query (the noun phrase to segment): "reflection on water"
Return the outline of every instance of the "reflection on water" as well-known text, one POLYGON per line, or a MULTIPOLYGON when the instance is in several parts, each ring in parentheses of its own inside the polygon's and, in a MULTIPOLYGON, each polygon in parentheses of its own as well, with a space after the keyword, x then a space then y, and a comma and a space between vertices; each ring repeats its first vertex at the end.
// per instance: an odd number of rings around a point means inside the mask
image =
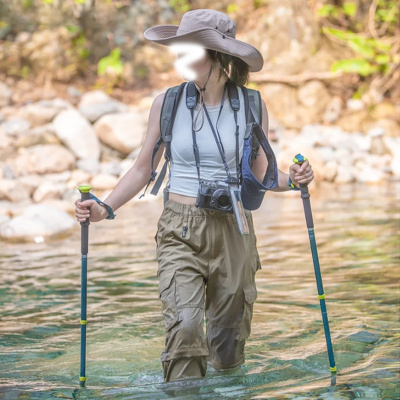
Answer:
POLYGON ((399 399, 399 241, 399 183, 376 186, 325 186, 310 189, 316 237, 337 369, 336 385, 332 385, 311 255, 301 198, 298 192, 268 193, 261 208, 253 212, 258 248, 262 265, 256 276, 258 295, 255 305, 251 336, 246 345, 246 364, 223 373, 209 369, 204 379, 163 384, 160 358, 164 343, 163 321, 158 300, 154 234, 162 208, 161 198, 155 201, 130 204, 119 210, 117 219, 90 225, 88 274, 87 381, 85 388, 79 388, 80 333, 80 226, 77 222, 76 233, 66 240, 35 244, 1 244, 0 267, 0 399, 52 399, 56 398, 85 399, 166 399, 170 397, 188 399, 399 399))

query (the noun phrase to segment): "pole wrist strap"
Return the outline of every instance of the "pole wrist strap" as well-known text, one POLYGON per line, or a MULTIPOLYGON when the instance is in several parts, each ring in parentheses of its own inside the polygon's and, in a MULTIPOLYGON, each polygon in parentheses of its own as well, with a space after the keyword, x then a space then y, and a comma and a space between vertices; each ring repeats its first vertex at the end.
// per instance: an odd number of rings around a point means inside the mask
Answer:
POLYGON ((103 202, 91 193, 89 193, 91 199, 93 199, 100 205, 104 206, 106 209, 108 213, 108 216, 104 219, 114 219, 116 216, 113 211, 111 207, 105 203, 103 202))

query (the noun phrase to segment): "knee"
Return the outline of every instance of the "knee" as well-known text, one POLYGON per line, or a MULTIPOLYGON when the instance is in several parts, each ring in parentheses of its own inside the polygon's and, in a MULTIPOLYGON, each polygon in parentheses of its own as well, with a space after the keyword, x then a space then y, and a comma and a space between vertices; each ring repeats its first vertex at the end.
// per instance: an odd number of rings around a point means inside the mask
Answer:
POLYGON ((197 313, 201 314, 200 309, 194 312, 194 309, 183 309, 182 311, 183 318, 178 323, 171 331, 171 337, 175 344, 174 347, 182 349, 183 348, 193 348, 206 347, 206 342, 202 323, 203 319, 197 318, 197 313))

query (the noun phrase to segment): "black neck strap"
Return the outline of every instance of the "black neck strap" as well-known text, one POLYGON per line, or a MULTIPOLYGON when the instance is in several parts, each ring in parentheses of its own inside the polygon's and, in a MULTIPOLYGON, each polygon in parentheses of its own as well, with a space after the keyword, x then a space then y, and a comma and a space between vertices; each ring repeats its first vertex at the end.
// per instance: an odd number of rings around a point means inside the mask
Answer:
MULTIPOLYGON (((206 115, 213 133, 214 138, 221 156, 228 178, 228 182, 232 183, 236 183, 239 185, 240 174, 239 157, 239 127, 237 123, 237 113, 240 108, 240 104, 236 85, 228 78, 225 84, 218 117, 217 120, 217 128, 218 136, 215 131, 204 103, 203 105, 206 115), (236 130, 235 134, 236 138, 236 166, 237 174, 236 178, 231 176, 226 160, 224 148, 218 131, 218 122, 223 106, 225 96, 225 92, 227 88, 231 106, 234 112, 236 130)), ((186 103, 191 112, 192 120, 192 129, 193 147, 198 175, 199 182, 201 180, 200 175, 200 157, 196 137, 196 133, 193 124, 193 115, 197 102, 197 89, 193 81, 187 83, 187 90, 186 103)))

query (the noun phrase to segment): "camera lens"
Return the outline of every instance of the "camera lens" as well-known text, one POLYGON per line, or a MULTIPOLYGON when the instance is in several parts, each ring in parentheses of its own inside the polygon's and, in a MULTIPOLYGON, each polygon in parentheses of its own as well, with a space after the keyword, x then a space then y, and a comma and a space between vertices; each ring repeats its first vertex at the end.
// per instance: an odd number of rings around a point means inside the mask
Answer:
POLYGON ((232 207, 229 193, 225 190, 221 189, 217 189, 212 196, 219 209, 225 209, 229 210, 232 207))
POLYGON ((229 206, 230 204, 230 200, 228 196, 224 194, 223 194, 219 196, 217 201, 219 206, 223 208, 225 208, 229 206))

